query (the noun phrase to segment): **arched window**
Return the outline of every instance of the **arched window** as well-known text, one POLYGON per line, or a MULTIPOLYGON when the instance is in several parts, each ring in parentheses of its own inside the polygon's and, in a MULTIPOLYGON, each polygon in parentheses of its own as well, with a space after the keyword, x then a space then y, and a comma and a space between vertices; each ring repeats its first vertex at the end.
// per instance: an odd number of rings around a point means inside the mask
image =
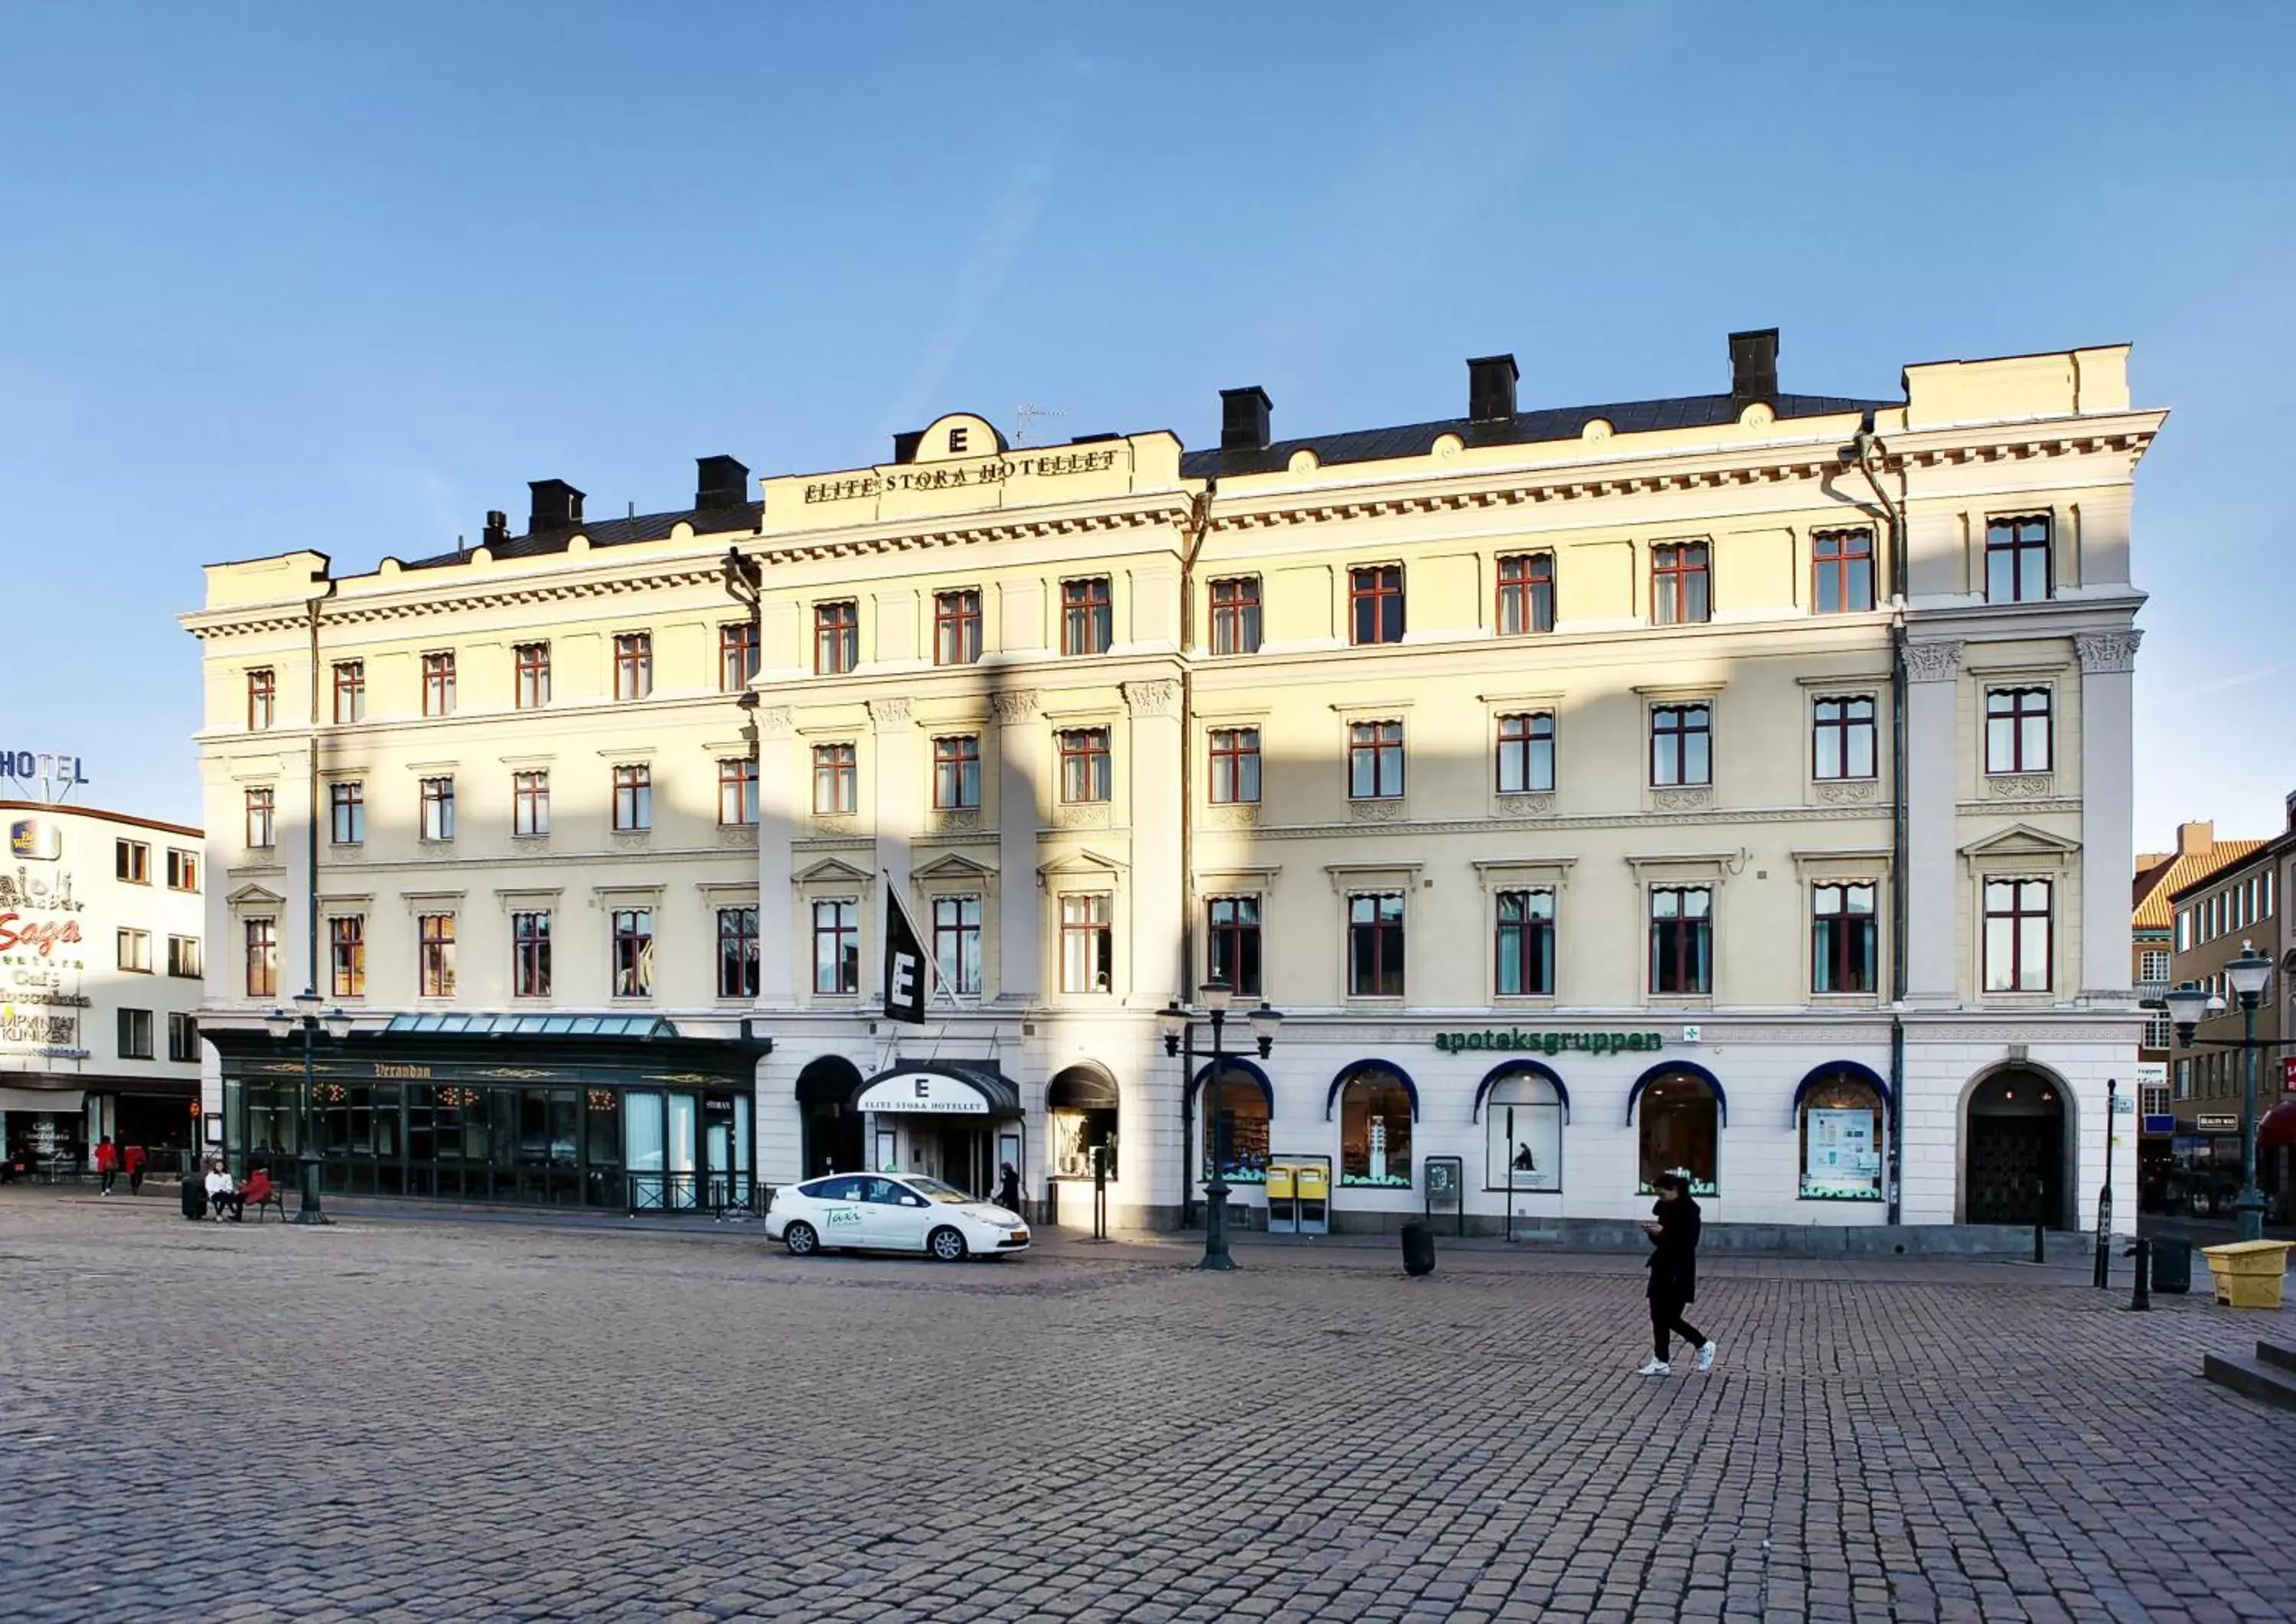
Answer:
POLYGON ((1408 1188, 1414 1181, 1411 1142, 1414 1099, 1401 1076, 1383 1066, 1359 1066, 1344 1079, 1340 1090, 1341 1135, 1341 1184, 1344 1186, 1408 1188))
POLYGON ((1216 1081, 1206 1081, 1202 1092, 1204 1165, 1209 1177, 1216 1154, 1221 1176, 1230 1184, 1264 1184, 1269 1147, 1270 1104, 1265 1084, 1254 1075, 1237 1070, 1228 1070, 1216 1081))
POLYGON ((1882 1092, 1861 1067, 1839 1066, 1822 1069, 1805 1079, 1797 1093, 1800 1152, 1800 1198, 1806 1200, 1878 1201, 1883 1200, 1883 1140, 1885 1104, 1882 1092))
POLYGON ((1556 1192, 1561 1190, 1562 1138, 1566 1106, 1554 1082, 1544 1077, 1519 1072, 1490 1084, 1482 1103, 1487 1144, 1486 1189, 1523 1192, 1556 1192))
POLYGON ((1718 1145, 1721 1101, 1707 1078, 1690 1070, 1668 1069, 1639 1084, 1639 1150, 1640 1191, 1652 1193, 1656 1175, 1665 1171, 1686 1172, 1694 1195, 1713 1195, 1718 1190, 1718 1145))
POLYGON ((1052 1079, 1047 1090, 1049 1158, 1054 1177, 1087 1179, 1094 1177, 1095 1155, 1104 1166, 1106 1177, 1116 1178, 1119 1095, 1113 1079, 1098 1065, 1080 1064, 1065 1069, 1052 1079))

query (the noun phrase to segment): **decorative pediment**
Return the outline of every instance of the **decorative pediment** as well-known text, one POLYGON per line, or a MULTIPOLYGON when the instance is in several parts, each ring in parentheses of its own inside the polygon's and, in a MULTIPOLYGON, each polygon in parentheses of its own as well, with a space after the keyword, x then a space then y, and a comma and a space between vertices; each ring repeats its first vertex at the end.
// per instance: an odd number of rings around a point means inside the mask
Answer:
POLYGON ((835 857, 826 857, 792 874, 792 883, 797 885, 869 883, 874 879, 871 874, 835 857))
POLYGON ((283 897, 268 890, 258 883, 250 882, 227 894, 226 901, 234 906, 276 906, 284 904, 283 897))
POLYGON ((1040 865, 1037 871, 1041 881, 1062 878, 1114 879, 1128 872, 1128 865, 1086 849, 1079 849, 1061 855, 1040 865))
POLYGON ((913 879, 919 882, 960 882, 995 878, 996 869, 955 852, 950 852, 922 866, 913 871, 913 879))
POLYGON ((2079 843, 2022 823, 2008 826, 1960 848, 1960 856, 1970 860, 1999 857, 2045 857, 2060 859, 2080 850, 2079 843))

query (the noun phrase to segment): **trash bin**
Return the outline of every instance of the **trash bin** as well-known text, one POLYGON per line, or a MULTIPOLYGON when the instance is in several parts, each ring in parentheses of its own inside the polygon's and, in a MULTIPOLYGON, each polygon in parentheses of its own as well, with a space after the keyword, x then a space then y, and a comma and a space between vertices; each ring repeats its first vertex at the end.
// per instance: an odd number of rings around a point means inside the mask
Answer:
POLYGON ((2189 1292, 2191 1287, 2193 1248, 2189 1241, 2176 1237, 2157 1236, 2151 1239, 2151 1289, 2157 1292, 2183 1295, 2189 1292))
POLYGON ((2292 1243, 2260 1240, 2202 1248, 2214 1278, 2215 1301, 2236 1308, 2277 1309, 2281 1307, 2287 1254, 2292 1243))
POLYGON ((1432 1226, 1424 1221, 1415 1219, 1404 1224, 1400 1232, 1405 1269, 1407 1275, 1415 1277, 1426 1275, 1432 1272, 1435 1263, 1434 1239, 1432 1226))
POLYGON ((204 1185, 201 1178, 194 1175, 187 1174, 183 1177, 180 1193, 182 1215, 184 1218, 195 1220, 205 1217, 206 1199, 204 1185))

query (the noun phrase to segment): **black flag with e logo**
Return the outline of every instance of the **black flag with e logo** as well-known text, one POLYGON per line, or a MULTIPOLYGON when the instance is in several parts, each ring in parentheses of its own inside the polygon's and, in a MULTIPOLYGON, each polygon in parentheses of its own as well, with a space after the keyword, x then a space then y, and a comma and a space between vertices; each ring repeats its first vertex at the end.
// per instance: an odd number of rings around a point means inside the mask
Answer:
POLYGON ((929 970, 922 948, 901 900, 889 882, 886 890, 887 906, 884 930, 883 989, 883 1015, 890 1021, 923 1025, 929 970))

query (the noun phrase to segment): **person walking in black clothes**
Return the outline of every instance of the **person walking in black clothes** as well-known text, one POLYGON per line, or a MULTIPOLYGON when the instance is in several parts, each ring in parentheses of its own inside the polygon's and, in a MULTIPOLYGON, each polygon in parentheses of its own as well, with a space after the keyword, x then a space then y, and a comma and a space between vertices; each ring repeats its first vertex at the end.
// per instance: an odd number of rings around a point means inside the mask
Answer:
POLYGON ((1008 1161, 1001 1164, 1000 1176, 996 1196, 996 1204, 1018 1216, 1021 1214, 1021 1192, 1019 1174, 1012 1163, 1008 1161))
POLYGON ((1654 1248, 1647 1264, 1650 1273, 1648 1292, 1653 1335, 1653 1357, 1636 1372, 1643 1376, 1671 1375, 1670 1335, 1678 1333, 1697 1349, 1696 1366, 1701 1372, 1711 1370, 1716 1353, 1716 1343, 1682 1318, 1684 1309, 1695 1298, 1695 1261, 1702 1225, 1701 1211, 1691 1194, 1688 1179, 1678 1173, 1664 1173, 1655 1180, 1658 1200, 1653 1210, 1656 1221, 1644 1225, 1654 1248))

